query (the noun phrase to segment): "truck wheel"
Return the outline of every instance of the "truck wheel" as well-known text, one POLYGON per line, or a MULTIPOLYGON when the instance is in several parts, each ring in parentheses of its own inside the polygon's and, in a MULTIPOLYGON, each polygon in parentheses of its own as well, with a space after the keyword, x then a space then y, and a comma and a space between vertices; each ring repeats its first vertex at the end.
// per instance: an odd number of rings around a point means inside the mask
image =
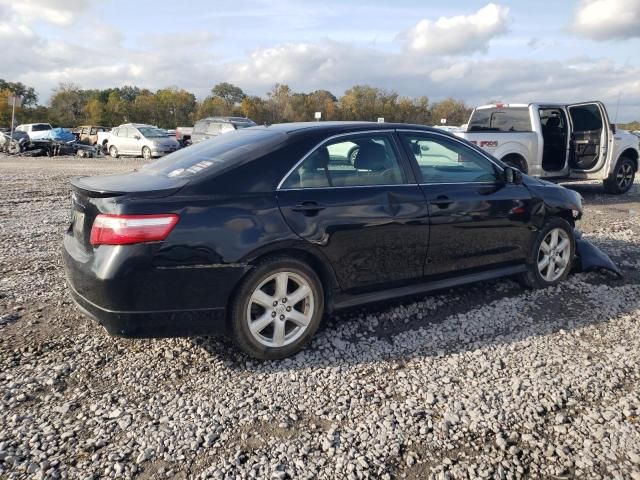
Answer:
POLYGON ((528 172, 528 167, 527 163, 524 158, 519 155, 506 155, 502 160, 502 162, 512 167, 517 169, 526 175, 528 172))
POLYGON ((607 179, 603 181, 603 185, 606 192, 612 194, 622 194, 627 192, 632 186, 634 181, 636 170, 635 162, 631 158, 623 156, 618 161, 613 171, 607 179))
POLYGON ((102 152, 105 156, 106 155, 109 153, 108 150, 108 143, 106 139, 102 144, 102 152))

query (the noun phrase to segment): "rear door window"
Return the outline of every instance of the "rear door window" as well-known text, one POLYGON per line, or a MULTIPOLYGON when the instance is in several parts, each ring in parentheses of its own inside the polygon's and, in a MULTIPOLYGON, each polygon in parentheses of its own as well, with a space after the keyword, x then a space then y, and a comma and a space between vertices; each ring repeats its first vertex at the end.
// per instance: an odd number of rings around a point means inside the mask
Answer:
POLYGON ((491 131, 494 132, 528 132, 532 131, 529 109, 526 107, 515 107, 511 108, 480 108, 475 110, 469 122, 468 129, 469 132, 491 131))
POLYGON ((396 152, 390 139, 386 134, 373 134, 371 135, 361 135, 351 138, 342 138, 328 143, 318 148, 308 155, 298 168, 289 175, 282 185, 282 189, 305 188, 350 187, 373 185, 393 185, 406 183, 396 152))
POLYGON ((211 135, 216 135, 220 134, 221 127, 220 123, 212 122, 207 125, 205 133, 211 135))

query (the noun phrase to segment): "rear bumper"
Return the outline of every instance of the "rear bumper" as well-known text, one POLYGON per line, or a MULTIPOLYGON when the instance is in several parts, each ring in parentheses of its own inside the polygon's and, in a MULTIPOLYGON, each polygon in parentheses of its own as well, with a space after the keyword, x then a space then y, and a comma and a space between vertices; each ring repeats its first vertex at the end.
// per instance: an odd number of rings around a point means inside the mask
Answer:
POLYGON ((124 246, 102 246, 92 252, 85 252, 72 235, 67 234, 64 241, 63 256, 66 278, 73 298, 83 312, 103 325, 111 335, 130 337, 159 337, 211 335, 225 332, 227 304, 237 284, 249 267, 245 265, 207 265, 168 267, 157 266, 159 254, 157 244, 144 244, 124 246))
POLYGON ((122 337, 145 338, 155 338, 221 334, 226 332, 226 308, 217 308, 198 310, 166 311, 151 311, 137 312, 108 310, 93 303, 81 295, 69 284, 71 296, 80 310, 87 316, 96 321, 105 328, 110 335, 122 337))

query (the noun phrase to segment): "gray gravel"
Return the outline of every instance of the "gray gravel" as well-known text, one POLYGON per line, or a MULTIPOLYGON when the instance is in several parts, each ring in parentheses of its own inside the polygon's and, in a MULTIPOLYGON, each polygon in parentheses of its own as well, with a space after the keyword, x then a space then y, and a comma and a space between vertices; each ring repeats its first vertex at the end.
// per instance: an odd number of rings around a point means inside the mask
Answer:
POLYGON ((142 165, 141 160, 0 158, 0 478, 429 478, 640 478, 640 241, 640 193, 606 198, 597 186, 579 186, 587 201, 586 217, 581 226, 589 239, 611 254, 626 272, 624 281, 600 273, 576 274, 559 287, 524 293, 510 279, 457 289, 426 297, 359 310, 329 318, 307 350, 285 361, 258 363, 234 351, 226 340, 213 338, 145 340, 114 339, 75 309, 66 290, 59 253, 61 236, 68 222, 67 178, 75 175, 119 172, 142 165))

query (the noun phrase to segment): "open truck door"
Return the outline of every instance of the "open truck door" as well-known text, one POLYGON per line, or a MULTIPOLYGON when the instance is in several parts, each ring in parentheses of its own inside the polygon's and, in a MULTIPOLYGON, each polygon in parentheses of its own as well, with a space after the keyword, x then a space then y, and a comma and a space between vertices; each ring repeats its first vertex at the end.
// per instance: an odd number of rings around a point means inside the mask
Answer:
POLYGON ((604 104, 598 101, 588 102, 568 105, 567 107, 570 124, 569 166, 572 172, 591 173, 601 170, 606 163, 607 159, 609 139, 613 133, 609 124, 608 116, 604 104))

